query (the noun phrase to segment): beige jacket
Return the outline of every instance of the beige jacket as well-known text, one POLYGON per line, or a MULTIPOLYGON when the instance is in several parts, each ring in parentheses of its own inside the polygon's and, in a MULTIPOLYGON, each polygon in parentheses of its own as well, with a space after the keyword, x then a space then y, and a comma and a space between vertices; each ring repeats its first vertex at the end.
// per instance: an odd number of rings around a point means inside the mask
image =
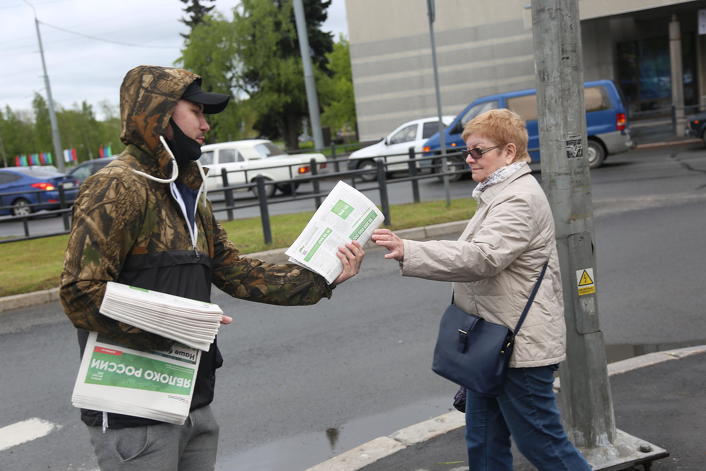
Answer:
POLYGON ((547 198, 535 178, 531 176, 529 167, 525 165, 506 180, 487 188, 481 195, 478 209, 457 241, 418 241, 404 240, 404 258, 401 268, 402 275, 441 281, 452 281, 455 303, 465 311, 476 314, 491 322, 502 324, 514 329, 544 263, 549 257, 549 264, 543 281, 517 338, 510 367, 536 367, 558 363, 565 358, 565 326, 562 289, 553 218, 547 198))

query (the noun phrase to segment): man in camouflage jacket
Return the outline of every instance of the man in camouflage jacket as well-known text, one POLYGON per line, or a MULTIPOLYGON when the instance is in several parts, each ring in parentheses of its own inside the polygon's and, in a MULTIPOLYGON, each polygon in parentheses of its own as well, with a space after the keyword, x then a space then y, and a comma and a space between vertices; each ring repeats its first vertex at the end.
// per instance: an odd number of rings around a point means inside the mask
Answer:
MULTIPOLYGON (((73 210, 73 220, 61 282, 61 298, 66 314, 77 328, 82 353, 90 330, 127 345, 144 349, 162 349, 170 346, 170 340, 111 319, 98 313, 108 280, 208 302, 212 283, 234 297, 278 305, 308 305, 331 296, 332 290, 323 277, 295 265, 275 265, 241 256, 214 217, 210 202, 202 196, 203 175, 197 162, 208 126, 203 113, 218 113, 227 106, 228 96, 201 91, 199 76, 185 70, 141 65, 128 72, 121 87, 121 140, 127 147, 117 159, 84 182, 73 210)), ((132 469, 169 470, 214 469, 218 428, 208 406, 213 400, 216 370, 223 362, 215 340, 209 351, 202 353, 189 417, 182 427, 142 418, 87 410, 81 410, 81 418, 88 426, 101 469, 127 469, 124 464, 129 463, 132 469), (155 430, 161 430, 162 440, 155 440, 155 430)), ((340 248, 339 253, 344 269, 333 285, 357 274, 364 252, 357 242, 340 248)))

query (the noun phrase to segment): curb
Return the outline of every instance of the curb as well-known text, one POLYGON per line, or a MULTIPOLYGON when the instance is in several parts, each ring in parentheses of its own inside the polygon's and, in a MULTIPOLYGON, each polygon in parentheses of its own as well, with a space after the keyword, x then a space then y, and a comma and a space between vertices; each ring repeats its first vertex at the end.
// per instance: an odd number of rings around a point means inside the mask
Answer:
MULTIPOLYGON (((59 300, 59 287, 45 290, 22 294, 0 297, 0 315, 4 312, 16 309, 31 307, 59 300)), ((462 232, 468 222, 466 220, 395 231, 401 237, 414 240, 423 240, 462 232)), ((285 248, 271 250, 243 255, 249 257, 257 258, 269 263, 288 263, 288 257, 283 253, 287 250, 285 248)), ((374 243, 368 242, 365 247, 366 249, 375 247, 374 243)))
MULTIPOLYGON (((452 411, 402 429, 388 436, 379 437, 307 469, 306 471, 357 471, 381 459, 403 450, 408 447, 422 443, 465 426, 465 416, 457 411, 452 411)), ((608 364, 608 377, 625 373, 664 362, 681 359, 696 354, 706 353, 706 345, 690 347, 646 354, 608 364)), ((558 378, 553 388, 558 390, 558 378)))
POLYGON ((701 139, 695 138, 690 138, 686 139, 682 139, 671 141, 665 141, 652 143, 640 144, 637 145, 632 149, 637 150, 642 150, 654 148, 671 147, 669 146, 682 145, 695 144, 703 142, 701 139))

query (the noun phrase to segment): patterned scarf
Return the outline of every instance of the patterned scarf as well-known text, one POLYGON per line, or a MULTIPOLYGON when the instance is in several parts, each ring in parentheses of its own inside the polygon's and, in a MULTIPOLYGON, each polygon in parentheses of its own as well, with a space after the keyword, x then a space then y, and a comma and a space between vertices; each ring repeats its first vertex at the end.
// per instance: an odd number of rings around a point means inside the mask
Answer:
POLYGON ((480 199, 481 193, 491 186, 504 181, 508 178, 523 166, 525 162, 516 162, 502 167, 493 172, 490 176, 478 184, 474 189, 471 196, 477 201, 480 199))

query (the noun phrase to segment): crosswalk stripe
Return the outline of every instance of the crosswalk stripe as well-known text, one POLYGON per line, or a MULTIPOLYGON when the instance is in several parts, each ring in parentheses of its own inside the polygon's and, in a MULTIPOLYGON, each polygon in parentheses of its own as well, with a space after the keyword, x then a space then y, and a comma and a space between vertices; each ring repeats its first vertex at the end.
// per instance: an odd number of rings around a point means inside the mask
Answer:
POLYGON ((47 435, 56 429, 60 429, 62 426, 37 418, 32 418, 0 428, 0 451, 40 438, 47 435))

